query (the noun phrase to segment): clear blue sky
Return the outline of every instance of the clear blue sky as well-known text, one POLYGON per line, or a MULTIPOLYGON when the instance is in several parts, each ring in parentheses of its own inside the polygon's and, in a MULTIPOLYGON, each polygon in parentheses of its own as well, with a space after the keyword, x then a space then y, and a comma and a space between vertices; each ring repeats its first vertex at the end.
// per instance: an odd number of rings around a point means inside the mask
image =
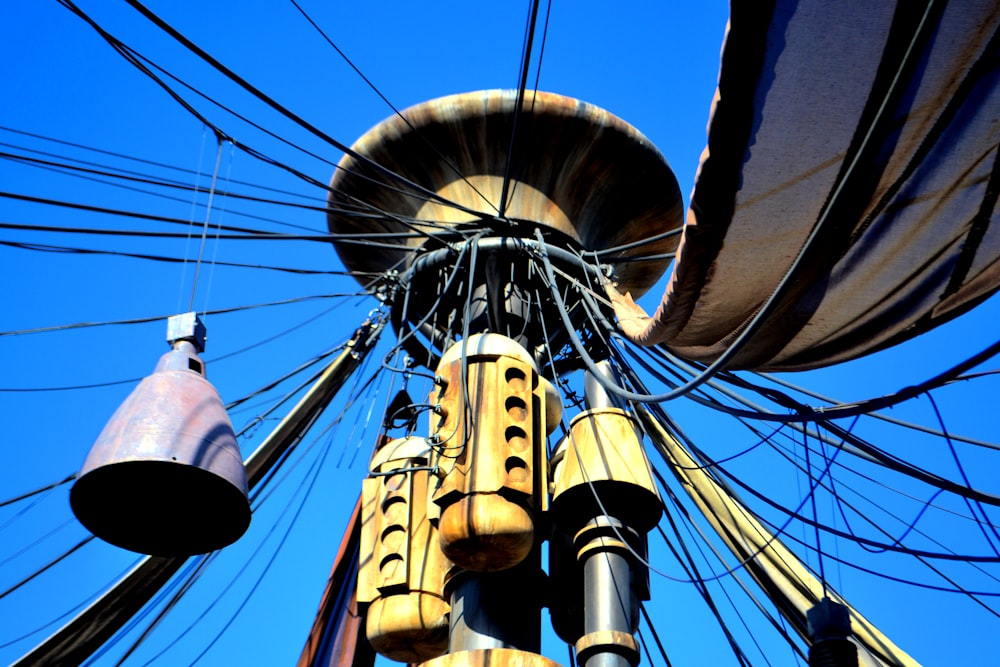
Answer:
MULTIPOLYGON (((217 558, 195 588, 125 664, 188 665, 232 665, 289 665, 299 654, 355 497, 390 387, 383 381, 335 426, 336 406, 309 438, 255 516, 249 534, 217 558)), ((0 6, 0 127, 0 151, 51 160, 84 159, 207 186, 217 155, 212 134, 56 0, 9 0, 0 6), (200 173, 200 177, 123 159, 121 154, 200 173), (101 154, 28 136, 27 132, 121 155, 101 154)), ((538 87, 603 106, 636 126, 658 146, 675 170, 686 199, 702 149, 727 13, 725 2, 634 2, 625 7, 589 1, 553 3, 538 87)), ((142 378, 166 349, 160 322, 0 336, 0 412, 5 418, 0 500, 58 480, 77 470, 98 432, 133 384, 58 391, 7 391, 100 384, 142 378)), ((300 2, 391 104, 401 108, 445 94, 517 86, 527 3, 300 2)), ((348 144, 392 111, 287 2, 183 2, 150 2, 151 8, 238 73, 340 142, 348 144)), ((164 316, 187 309, 194 269, 122 256, 43 252, 2 245, 0 249, 0 331, 12 332, 59 325, 164 316)), ((208 374, 226 402, 243 396, 344 340, 377 303, 345 296, 209 316, 208 374)), ((998 626, 996 614, 957 593, 905 586, 827 562, 829 579, 900 646, 927 665, 988 663, 998 626)), ((160 67, 313 155, 297 151, 185 91, 196 107, 240 140, 320 181, 328 181, 340 153, 242 93, 121 2, 79 1, 100 25, 160 67)), ((792 381, 846 401, 881 395, 927 378, 994 341, 1000 308, 996 298, 968 317, 896 350, 828 371, 791 376, 792 381)), ((136 555, 93 542, 0 601, 0 665, 27 651, 137 559, 136 555)), ((841 470, 843 497, 872 499, 871 516, 898 537, 906 528, 878 514, 874 505, 894 510, 961 554, 992 555, 991 547, 955 499, 937 498, 947 508, 919 514, 931 491, 869 465, 848 461, 865 479, 841 470)), ((657 542, 651 611, 673 665, 735 664, 722 635, 672 557, 657 542)), ((31 196, 203 221, 189 193, 133 183, 126 190, 4 158, 0 163, 0 190, 31 196)), ((65 485, 36 502, 0 508, 0 588, 6 589, 87 536, 69 512, 65 485)), ((353 278, 218 266, 201 272, 194 300, 198 310, 246 306, 302 297, 357 292, 353 278)), ((996 379, 944 388, 934 395, 948 431, 996 442, 996 379)), ((209 240, 205 259, 320 270, 341 268, 332 247, 318 243, 215 243, 209 240)), ((0 222, 71 227, 185 231, 161 223, 2 198, 0 222)), ((221 154, 219 186, 250 193, 246 182, 298 193, 253 194, 322 205, 322 191, 228 146, 221 154)), ((0 240, 180 257, 195 257, 197 242, 1 230, 0 240)), ((886 449, 956 480, 961 477, 943 440, 867 421, 857 427, 886 449)), ((211 222, 290 232, 274 220, 324 232, 322 212, 216 198, 211 222)), ((747 450, 757 439, 726 419, 681 403, 667 406, 693 438, 718 459, 747 450)), ((727 577, 721 580, 761 646, 756 649, 722 594, 720 603, 754 664, 791 665, 796 660, 727 577)), ((733 461, 734 472, 765 492, 795 505, 806 480, 759 447, 733 461)), ((871 553, 826 536, 823 549, 864 567, 935 586, 949 585, 908 557, 871 553)), ((958 453, 972 484, 996 492, 996 452, 960 445, 958 453)), ((935 563, 969 589, 999 593, 998 566, 935 563)), ((232 411, 237 430, 302 380, 298 377, 232 411)), ((891 415, 939 427, 930 403, 925 397, 895 408, 891 415)), ((113 666, 138 634, 134 632, 93 663, 113 666)), ((266 421, 242 445, 248 453, 273 422, 266 421)), ((844 530, 829 499, 817 511, 844 530)), ((548 655, 565 662, 565 648, 546 644, 548 655)), ((797 524, 791 536, 812 540, 797 524)))

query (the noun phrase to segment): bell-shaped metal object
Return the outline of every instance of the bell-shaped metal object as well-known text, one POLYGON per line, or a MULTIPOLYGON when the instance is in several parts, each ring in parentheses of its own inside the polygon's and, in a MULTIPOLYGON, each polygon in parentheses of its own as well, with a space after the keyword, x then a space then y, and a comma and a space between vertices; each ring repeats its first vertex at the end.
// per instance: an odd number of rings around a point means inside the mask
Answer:
MULTIPOLYGON (((174 349, 163 356, 152 374, 144 379, 113 415, 92 448, 69 495, 72 509, 82 524, 100 538, 119 547, 146 554, 167 556, 206 553, 231 544, 247 530, 250 520, 246 475, 234 431, 217 391, 204 377, 204 364, 196 352, 203 346, 203 327, 199 336, 175 337, 175 322, 168 327, 174 349)), ((202 326, 194 318, 189 329, 202 326)))

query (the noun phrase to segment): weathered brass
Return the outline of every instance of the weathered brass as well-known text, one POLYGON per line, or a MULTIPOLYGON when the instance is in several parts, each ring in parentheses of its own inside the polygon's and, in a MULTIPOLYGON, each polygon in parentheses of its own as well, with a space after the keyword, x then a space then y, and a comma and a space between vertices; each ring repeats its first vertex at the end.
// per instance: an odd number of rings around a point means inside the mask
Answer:
POLYGON ((444 573, 449 566, 438 545, 437 530, 427 517, 429 448, 426 439, 411 437, 391 441, 376 452, 371 463, 372 476, 363 482, 362 510, 361 559, 358 578, 358 600, 367 604, 366 633, 369 641, 377 652, 393 660, 414 663, 440 655, 448 649, 448 605, 443 592, 444 573))
POLYGON ((431 423, 437 463, 446 474, 432 497, 441 508, 439 531, 442 549, 447 557, 462 568, 484 572, 507 569, 524 560, 534 544, 535 514, 543 508, 547 475, 547 458, 542 455, 547 415, 555 412, 544 407, 554 394, 547 391, 528 352, 507 337, 486 333, 456 344, 445 353, 436 373, 442 381, 432 398, 442 407, 431 423))
POLYGON ((559 448, 560 464, 554 468, 553 512, 574 532, 591 518, 606 514, 620 519, 643 534, 656 525, 662 512, 662 506, 639 435, 638 422, 623 410, 616 408, 589 409, 572 420, 570 434, 559 448))
POLYGON ((421 664, 419 667, 562 667, 557 663, 542 656, 530 652, 506 648, 497 649, 480 649, 453 653, 439 657, 421 664))

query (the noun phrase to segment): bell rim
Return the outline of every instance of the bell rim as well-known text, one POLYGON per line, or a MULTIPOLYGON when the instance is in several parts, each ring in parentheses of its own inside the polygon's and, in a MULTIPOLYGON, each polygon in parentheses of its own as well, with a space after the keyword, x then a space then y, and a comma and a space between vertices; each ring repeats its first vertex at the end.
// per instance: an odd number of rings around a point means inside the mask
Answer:
POLYGON ((212 552, 232 544, 244 534, 250 525, 252 512, 246 492, 230 479, 191 464, 166 460, 132 460, 113 462, 93 469, 77 478, 70 490, 69 499, 74 514, 83 526, 103 541, 133 552, 156 556, 187 556, 212 552), (164 521, 169 505, 166 498, 146 498, 142 495, 164 490, 180 491, 173 504, 174 514, 164 521))

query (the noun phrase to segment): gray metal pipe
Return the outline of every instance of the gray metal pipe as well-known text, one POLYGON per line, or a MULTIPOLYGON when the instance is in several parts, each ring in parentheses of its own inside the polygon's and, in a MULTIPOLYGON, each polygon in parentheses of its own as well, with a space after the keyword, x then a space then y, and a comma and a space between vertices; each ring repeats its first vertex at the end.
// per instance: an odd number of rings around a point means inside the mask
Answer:
MULTIPOLYGON (((585 633, 609 630, 631 634, 637 601, 632 591, 630 565, 627 557, 621 554, 604 551, 599 551, 589 555, 584 564, 585 596, 585 633)), ((583 667, 631 667, 631 661, 622 655, 607 651, 595 653, 583 663, 583 667)))
POLYGON ((601 361, 596 364, 596 368, 604 379, 603 383, 593 372, 586 372, 584 388, 586 404, 590 410, 601 410, 609 408, 626 408, 625 403, 619 396, 610 394, 606 388, 606 384, 620 385, 621 383, 617 373, 608 361, 601 361))
POLYGON ((636 532, 614 518, 604 516, 591 521, 576 536, 579 559, 583 562, 585 599, 584 635, 577 643, 577 655, 582 667, 632 667, 638 663, 639 657, 636 643, 633 636, 637 628, 639 599, 634 582, 636 562, 632 550, 642 550, 642 540, 636 532))
POLYGON ((537 552, 516 567, 501 572, 487 573, 464 571, 456 575, 448 584, 451 604, 449 638, 449 653, 480 649, 511 648, 538 653, 541 645, 541 601, 539 596, 541 571, 537 552))

